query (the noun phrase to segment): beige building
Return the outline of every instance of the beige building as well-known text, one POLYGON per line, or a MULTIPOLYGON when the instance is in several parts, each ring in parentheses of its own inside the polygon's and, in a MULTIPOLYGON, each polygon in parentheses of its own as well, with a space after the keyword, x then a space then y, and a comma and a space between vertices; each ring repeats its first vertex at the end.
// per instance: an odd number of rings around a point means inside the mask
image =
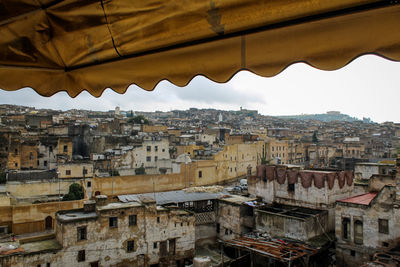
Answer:
POLYGON ((141 125, 141 130, 142 132, 151 133, 167 132, 168 130, 167 126, 159 125, 148 125, 145 124, 141 125))
POLYGON ((292 148, 290 152, 289 149, 289 140, 282 140, 275 138, 268 138, 267 141, 267 148, 268 146, 267 153, 267 160, 271 160, 271 163, 278 164, 288 164, 289 158, 289 153, 293 153, 293 149, 292 148))
POLYGON ((323 168, 328 166, 331 160, 332 159, 337 156, 341 157, 341 153, 338 154, 338 149, 334 146, 319 144, 309 144, 306 148, 306 152, 308 160, 308 164, 313 167, 318 168, 323 168))
POLYGON ((141 146, 134 148, 131 152, 133 161, 133 168, 145 167, 147 174, 156 174, 160 172, 158 166, 160 165, 159 161, 164 161, 170 159, 169 148, 169 144, 168 139, 164 138, 154 137, 145 137, 141 146))
POLYGON ((339 156, 349 158, 363 158, 365 154, 365 145, 359 142, 344 142, 336 145, 339 156))
POLYGON ((204 148, 202 145, 198 145, 193 144, 189 145, 181 145, 175 146, 176 148, 176 155, 178 156, 182 154, 186 154, 190 156, 192 158, 197 157, 195 156, 199 153, 197 152, 205 149, 204 148))
POLYGON ((37 169, 38 165, 37 160, 38 162, 38 146, 36 141, 25 141, 18 138, 13 138, 10 143, 8 155, 8 169, 10 170, 33 169, 37 169))
POLYGON ((38 150, 39 154, 38 161, 38 169, 53 169, 57 167, 58 163, 62 163, 67 162, 72 160, 72 139, 69 137, 48 136, 39 138, 38 150))
POLYGON ((216 142, 216 135, 206 134, 195 134, 195 140, 196 142, 207 143, 209 145, 211 145, 216 142))
POLYGON ((254 172, 258 162, 260 162, 264 145, 264 141, 257 141, 240 144, 228 145, 224 146, 223 150, 214 155, 212 159, 208 160, 193 160, 189 166, 190 172, 188 176, 188 185, 203 185, 219 183, 228 180, 247 175, 250 172, 254 172))
POLYGON ((89 178, 93 177, 93 163, 91 162, 67 162, 69 163, 60 164, 57 169, 58 169, 58 178, 89 178))
POLYGON ((289 140, 288 145, 288 159, 286 164, 299 164, 297 165, 303 164, 306 160, 306 150, 304 144, 298 141, 294 140, 289 140))

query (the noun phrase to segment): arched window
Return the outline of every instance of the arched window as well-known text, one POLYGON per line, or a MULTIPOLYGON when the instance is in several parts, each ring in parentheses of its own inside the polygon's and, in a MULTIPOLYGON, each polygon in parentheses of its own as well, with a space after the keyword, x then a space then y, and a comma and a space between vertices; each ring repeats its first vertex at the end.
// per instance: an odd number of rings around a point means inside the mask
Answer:
POLYGON ((358 220, 357 219, 354 223, 354 243, 357 244, 363 244, 363 225, 362 221, 358 220))
POLYGON ((51 229, 53 229, 53 220, 51 216, 47 216, 45 219, 45 228, 46 230, 51 229))
POLYGON ((350 219, 348 218, 342 218, 342 238, 346 240, 350 239, 350 219))

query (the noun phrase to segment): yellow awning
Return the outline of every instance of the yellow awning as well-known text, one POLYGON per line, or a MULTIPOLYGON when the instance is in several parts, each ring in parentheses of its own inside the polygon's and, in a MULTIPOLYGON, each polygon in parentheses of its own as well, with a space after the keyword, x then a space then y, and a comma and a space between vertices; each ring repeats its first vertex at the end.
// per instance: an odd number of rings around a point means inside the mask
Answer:
POLYGON ((159 81, 166 79, 179 86, 185 86, 195 75, 203 75, 217 82, 225 82, 240 70, 246 69, 262 76, 274 76, 292 63, 303 62, 324 70, 334 70, 342 67, 358 56, 369 53, 377 54, 392 60, 400 60, 400 6, 394 1, 352 0, 183 0, 149 0, 143 1, 121 0, 2 0, 0 4, 0 89, 15 90, 25 87, 32 87, 41 95, 50 96, 59 91, 67 91, 72 98, 85 89, 95 96, 100 96, 104 89, 110 88, 122 94, 130 84, 134 84, 151 91, 159 81))

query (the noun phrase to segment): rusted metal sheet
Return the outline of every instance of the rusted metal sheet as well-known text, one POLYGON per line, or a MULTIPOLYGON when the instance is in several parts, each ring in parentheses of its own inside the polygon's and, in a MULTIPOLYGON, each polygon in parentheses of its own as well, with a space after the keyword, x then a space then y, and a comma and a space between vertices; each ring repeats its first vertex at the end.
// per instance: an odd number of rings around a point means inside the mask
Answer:
POLYGON ((224 245, 251 251, 270 258, 283 262, 293 261, 302 257, 315 255, 318 251, 318 249, 313 248, 305 244, 296 242, 280 240, 281 239, 269 239, 257 238, 245 237, 241 237, 233 240, 224 241, 224 245))

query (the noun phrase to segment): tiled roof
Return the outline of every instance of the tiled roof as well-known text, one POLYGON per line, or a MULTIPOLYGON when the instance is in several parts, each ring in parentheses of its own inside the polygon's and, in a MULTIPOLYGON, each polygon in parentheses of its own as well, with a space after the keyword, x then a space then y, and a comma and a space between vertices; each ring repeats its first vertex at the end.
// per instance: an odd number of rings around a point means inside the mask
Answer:
POLYGON ((369 205, 374 198, 375 198, 378 193, 376 192, 370 192, 372 193, 368 193, 352 197, 340 200, 337 201, 340 202, 351 203, 356 204, 365 205, 369 205))

